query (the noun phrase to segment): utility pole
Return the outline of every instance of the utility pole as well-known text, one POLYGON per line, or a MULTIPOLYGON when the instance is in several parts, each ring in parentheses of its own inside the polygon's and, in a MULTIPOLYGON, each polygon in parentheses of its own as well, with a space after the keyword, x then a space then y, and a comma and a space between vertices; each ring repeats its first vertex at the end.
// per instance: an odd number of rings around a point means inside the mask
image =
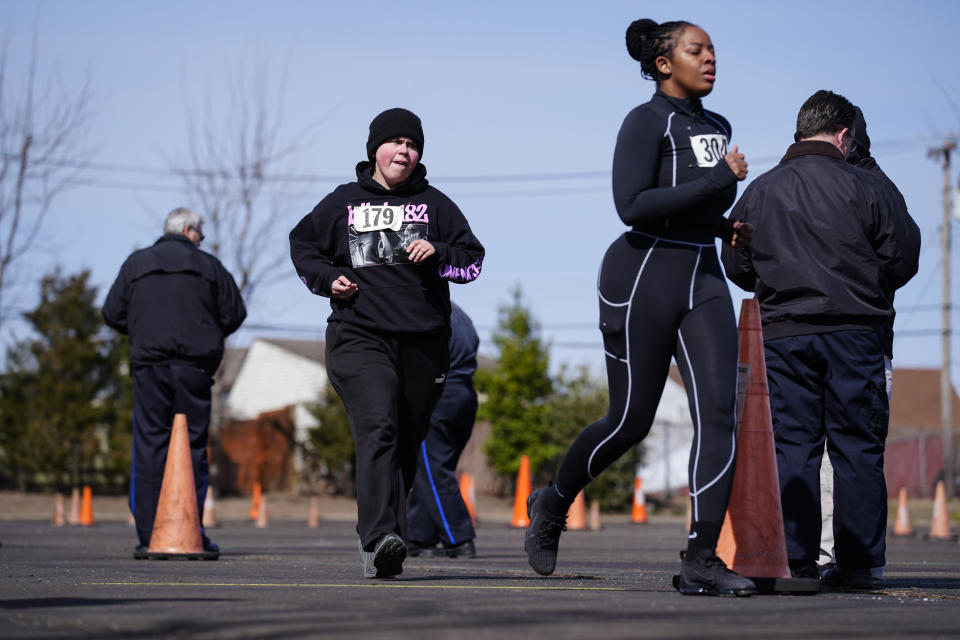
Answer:
POLYGON ((952 498, 954 494, 955 460, 953 442, 953 397, 951 381, 951 361, 950 282, 951 212, 950 155, 957 145, 954 136, 949 133, 942 146, 929 149, 927 157, 940 158, 943 171, 943 213, 941 233, 941 241, 943 258, 942 295, 942 359, 940 379, 942 442, 944 478, 947 498, 952 498))

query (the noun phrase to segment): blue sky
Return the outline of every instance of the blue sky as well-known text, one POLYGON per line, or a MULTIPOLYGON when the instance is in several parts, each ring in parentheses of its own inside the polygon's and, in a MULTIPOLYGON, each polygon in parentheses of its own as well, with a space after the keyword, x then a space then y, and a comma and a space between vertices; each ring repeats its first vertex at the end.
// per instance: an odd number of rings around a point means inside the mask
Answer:
MULTIPOLYGON (((224 104, 226 78, 264 62, 271 70, 271 96, 284 104, 282 138, 316 124, 311 143, 277 171, 319 177, 314 181, 270 186, 283 218, 262 243, 285 255, 287 231, 338 183, 351 180, 355 163, 363 158, 368 121, 385 107, 404 106, 421 115, 425 131, 424 161, 432 182, 458 203, 488 251, 482 276, 473 284, 452 287, 454 298, 471 314, 486 340, 512 288, 519 284, 552 347, 552 363, 584 364, 602 373, 595 287, 597 270, 605 249, 624 228, 614 212, 608 175, 617 131, 626 113, 654 92, 624 47, 624 31, 633 18, 690 19, 710 33, 718 53, 718 81, 705 106, 728 117, 753 178, 773 166, 791 141, 797 109, 815 89, 835 89, 863 107, 878 162, 901 189, 924 236, 919 274, 897 295, 898 316, 894 366, 939 366, 941 170, 926 154, 949 131, 960 131, 960 83, 955 46, 960 6, 955 0, 904 2, 690 2, 675 4, 632 2, 297 2, 144 2, 49 0, 42 3, 2 0, 0 22, 10 35, 9 69, 14 72, 28 50, 33 22, 38 17, 41 76, 56 69, 68 89, 89 76, 94 92, 94 120, 87 136, 97 164, 167 168, 167 159, 187 156, 185 104, 224 104)), ((177 205, 196 207, 172 175, 94 170, 84 174, 85 183, 59 196, 46 223, 43 242, 22 264, 9 303, 23 310, 35 305, 38 278, 59 264, 67 273, 87 268, 104 295, 126 255, 158 237, 164 214, 177 205)), ((288 327, 273 336, 321 338, 328 301, 309 294, 289 268, 288 276, 255 299, 248 324, 288 327)), ((23 324, 7 323, 0 334, 3 345, 25 333, 23 324)), ((235 340, 242 345, 265 331, 244 329, 235 340)))

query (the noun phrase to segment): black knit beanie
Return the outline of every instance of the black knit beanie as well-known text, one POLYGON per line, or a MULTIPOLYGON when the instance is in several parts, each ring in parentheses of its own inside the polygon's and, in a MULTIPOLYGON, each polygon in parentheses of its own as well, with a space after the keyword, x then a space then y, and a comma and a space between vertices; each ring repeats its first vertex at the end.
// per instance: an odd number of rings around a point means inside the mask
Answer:
POLYGON ((408 110, 401 108, 392 108, 381 113, 374 118, 369 127, 369 135, 366 145, 367 154, 369 159, 373 159, 379 146, 386 141, 398 137, 408 137, 415 142, 422 158, 424 142, 424 137, 421 122, 418 116, 408 110))

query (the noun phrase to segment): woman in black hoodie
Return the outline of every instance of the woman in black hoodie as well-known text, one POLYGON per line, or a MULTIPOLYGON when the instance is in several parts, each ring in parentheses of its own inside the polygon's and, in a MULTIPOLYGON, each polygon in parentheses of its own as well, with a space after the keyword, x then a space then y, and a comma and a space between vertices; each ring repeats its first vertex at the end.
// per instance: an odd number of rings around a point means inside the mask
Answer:
POLYGON ((426 169, 419 161, 424 147, 421 120, 408 110, 396 108, 385 111, 372 120, 366 148, 368 159, 356 165, 357 181, 339 186, 316 206, 290 233, 291 258, 299 276, 312 293, 330 298, 332 311, 326 331, 326 366, 329 380, 345 404, 357 453, 358 530, 362 565, 366 578, 400 575, 406 554, 406 501, 417 467, 417 450, 426 433, 447 372, 450 305, 448 282, 467 283, 479 276, 485 251, 456 204, 426 181, 426 169))
POLYGON ((732 225, 722 215, 735 199, 737 181, 746 178, 746 162, 737 147, 727 150, 732 128, 724 117, 704 109, 699 99, 712 92, 717 61, 709 34, 691 23, 639 20, 631 24, 626 33, 628 53, 641 63, 642 76, 657 81, 657 90, 651 100, 630 111, 618 134, 613 166, 613 195, 619 217, 631 228, 611 245, 603 260, 598 281, 600 329, 603 334, 610 398, 609 414, 584 429, 565 456, 552 485, 532 493, 527 505, 531 522, 523 543, 532 567, 544 576, 553 572, 565 516, 576 495, 603 470, 648 434, 674 356, 683 377, 695 430, 689 465, 692 518, 688 542, 681 566, 679 590, 689 594, 749 595, 756 592, 754 583, 730 571, 714 553, 729 498, 735 459, 735 405, 737 366, 737 337, 732 303, 715 250, 715 236, 740 246, 747 242, 753 227, 732 225))

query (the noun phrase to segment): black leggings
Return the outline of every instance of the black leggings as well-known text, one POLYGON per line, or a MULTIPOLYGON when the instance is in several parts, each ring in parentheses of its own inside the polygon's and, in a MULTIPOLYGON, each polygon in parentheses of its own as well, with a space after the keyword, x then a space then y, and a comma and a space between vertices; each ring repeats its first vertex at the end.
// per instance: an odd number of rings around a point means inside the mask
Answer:
POLYGON ((671 358, 676 358, 687 392, 694 433, 688 468, 692 510, 692 536, 702 529, 700 545, 714 546, 728 504, 735 462, 735 413, 738 345, 733 307, 714 246, 668 240, 637 232, 627 232, 610 246, 602 263, 598 285, 600 324, 606 356, 610 406, 608 414, 580 432, 564 459, 554 482, 561 500, 571 502, 580 490, 649 433, 668 374, 671 358))

